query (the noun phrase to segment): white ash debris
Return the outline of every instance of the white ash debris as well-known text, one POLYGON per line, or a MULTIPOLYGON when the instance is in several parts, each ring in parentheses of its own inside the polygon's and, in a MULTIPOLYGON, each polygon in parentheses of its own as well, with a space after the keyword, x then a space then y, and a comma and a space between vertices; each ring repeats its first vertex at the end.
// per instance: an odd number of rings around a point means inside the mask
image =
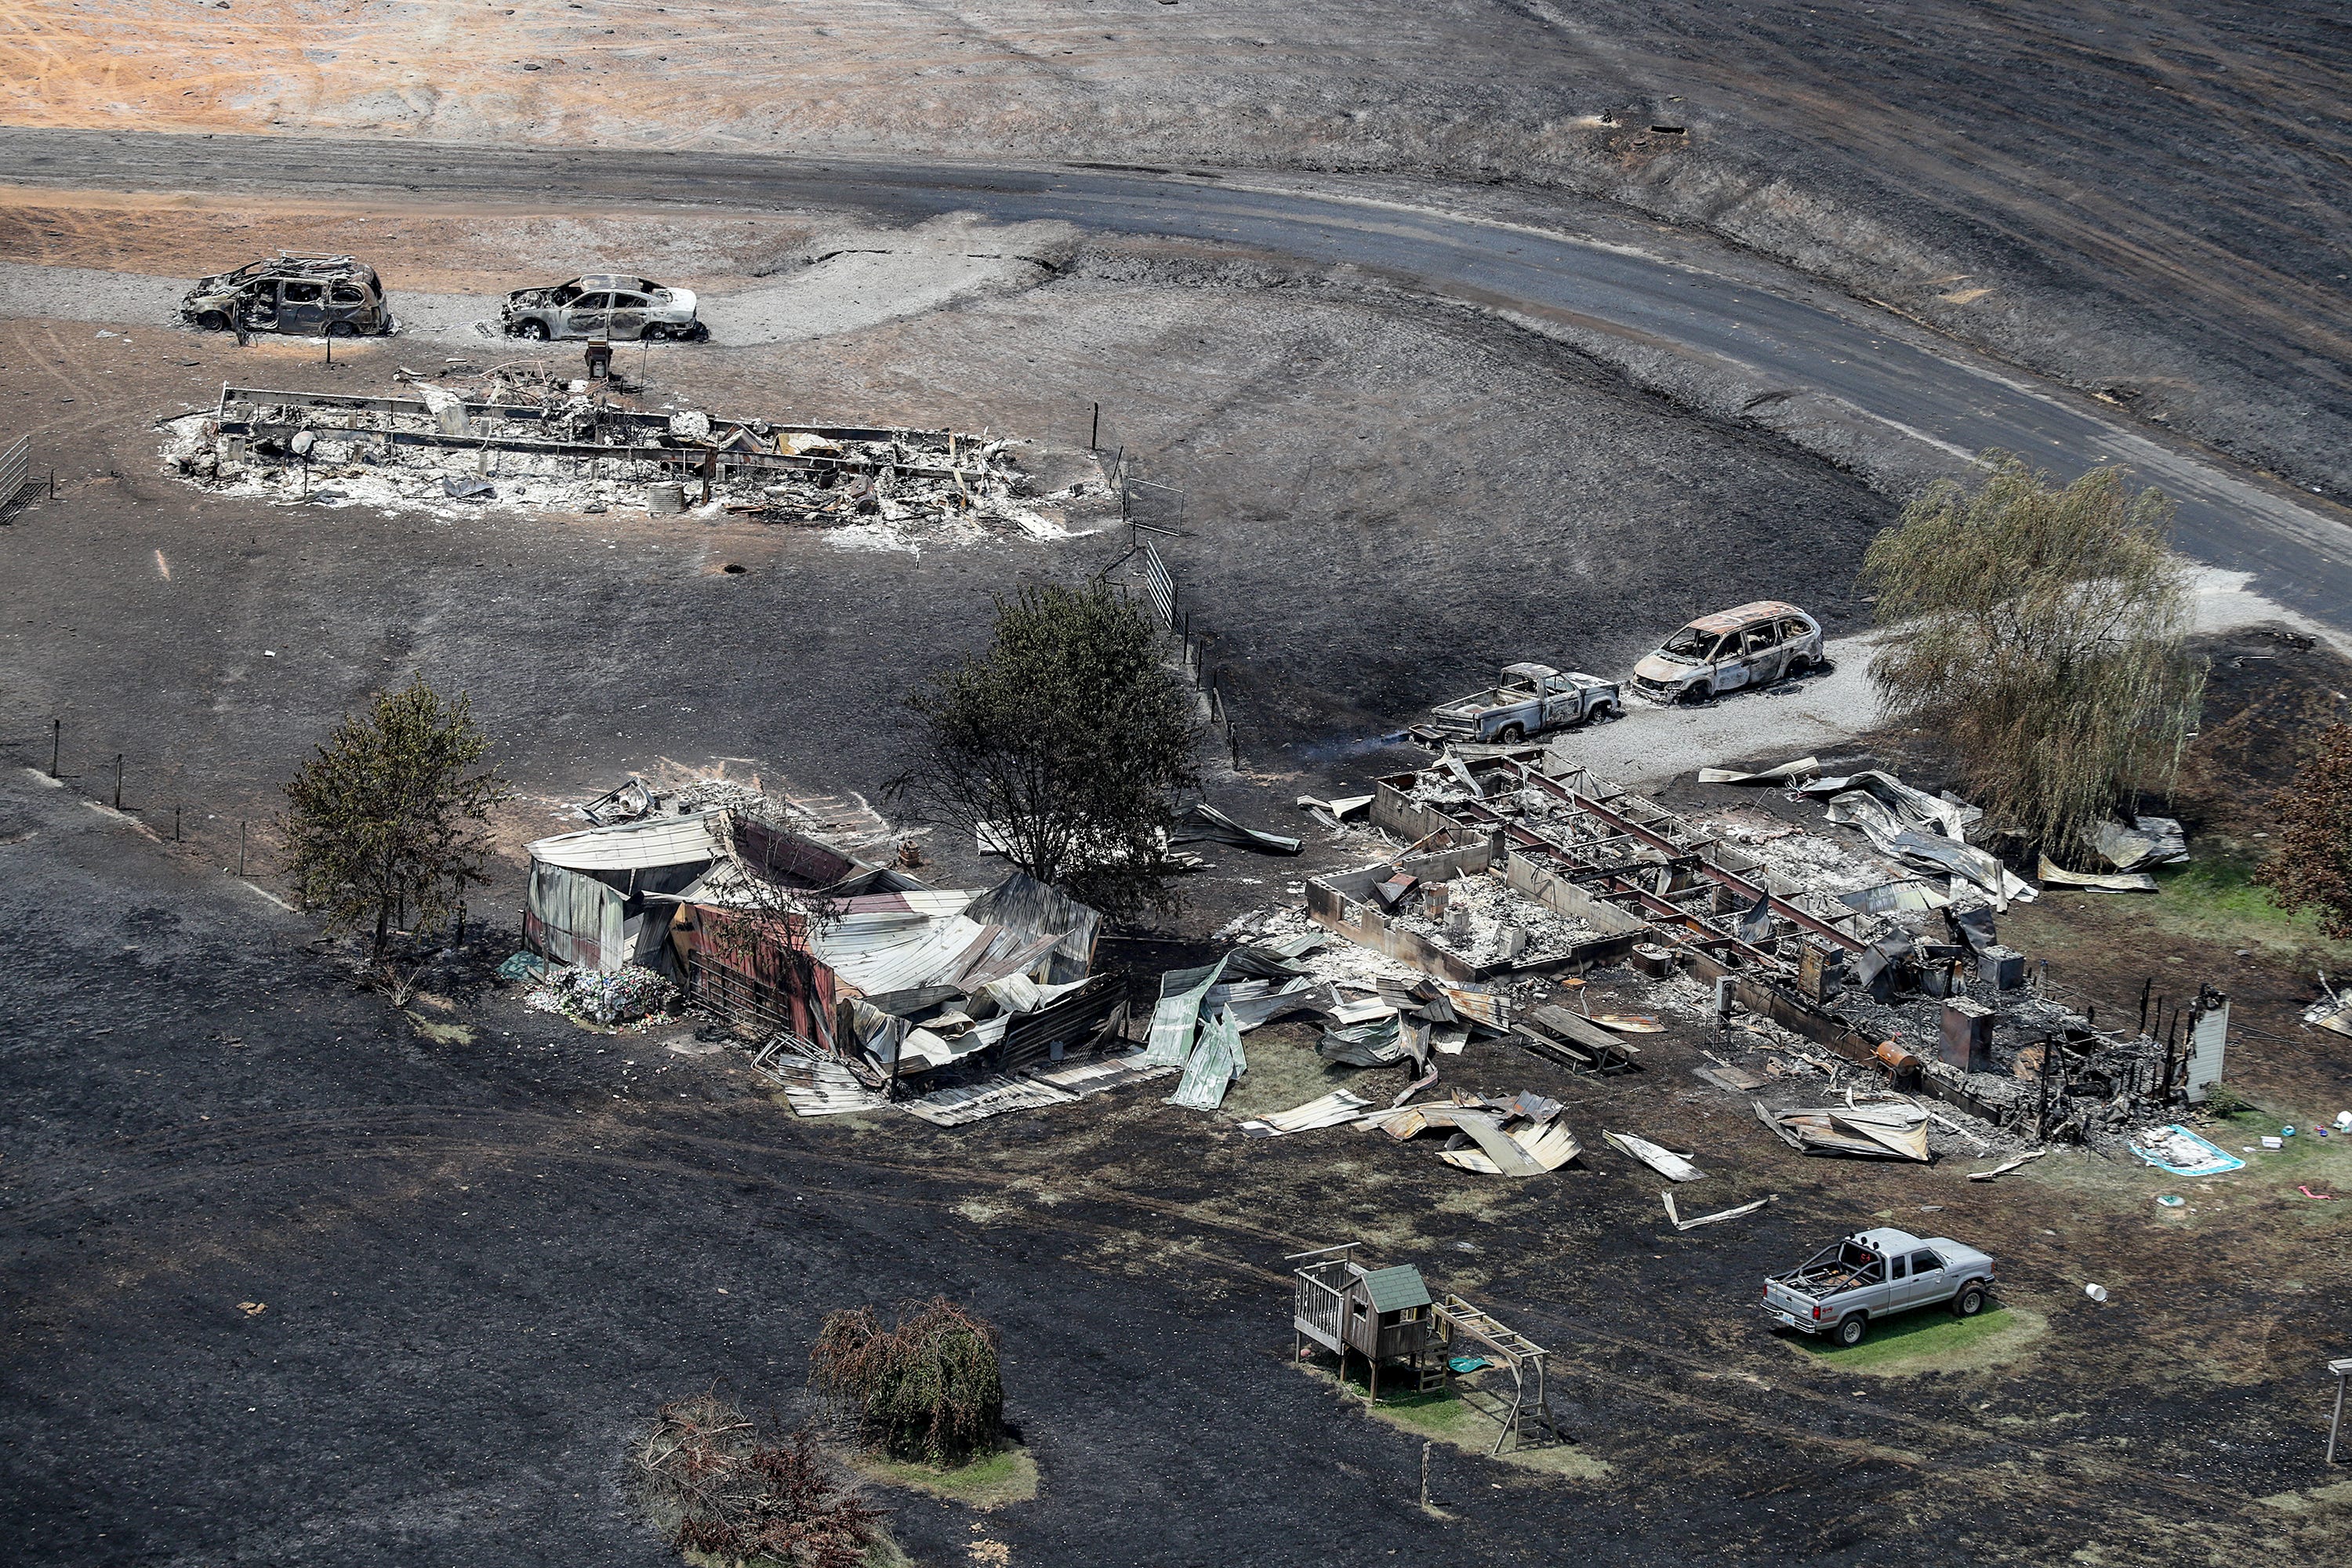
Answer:
POLYGON ((1295 959, 1317 981, 1349 985, 1364 990, 1373 989, 1380 979, 1412 979, 1424 977, 1421 970, 1342 938, 1311 921, 1302 906, 1284 906, 1244 913, 1215 932, 1216 939, 1259 944, 1270 944, 1311 933, 1329 938, 1323 945, 1295 959))
POLYGON ((1855 853, 1852 846, 1759 813, 1727 812, 1702 820, 1717 831, 1719 837, 1757 858, 1774 872, 1809 889, 1829 894, 1859 891, 1916 876, 1916 872, 1889 866, 1872 857, 1855 853))
POLYGON ((1508 963, 1522 964, 1567 954, 1579 943, 1601 934, 1589 925, 1513 891, 1501 879, 1485 871, 1415 889, 1403 909, 1391 916, 1391 925, 1414 932, 1474 967, 1508 963), (1435 911, 1434 887, 1444 887, 1444 912, 1435 911))
POLYGON ((1118 503, 1093 456, 945 431, 840 429, 720 419, 701 409, 646 410, 553 382, 520 382, 504 371, 479 385, 448 386, 414 378, 395 399, 373 400, 228 390, 219 409, 166 421, 160 453, 165 472, 208 492, 283 505, 360 507, 457 521, 477 512, 673 515, 687 522, 758 521, 821 528, 841 548, 907 551, 998 538, 1055 542, 1091 532, 1117 520, 1118 503))

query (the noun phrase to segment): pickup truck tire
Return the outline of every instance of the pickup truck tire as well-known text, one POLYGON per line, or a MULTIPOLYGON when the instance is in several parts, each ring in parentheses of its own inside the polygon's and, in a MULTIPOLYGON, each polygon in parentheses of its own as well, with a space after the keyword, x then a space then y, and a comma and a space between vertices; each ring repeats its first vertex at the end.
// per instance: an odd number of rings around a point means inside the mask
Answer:
POLYGON ((1506 745, 1517 745, 1524 742, 1526 737, 1523 726, 1515 723, 1504 726, 1496 733, 1496 742, 1506 745))
POLYGON ((1604 701, 1595 704, 1587 716, 1587 721, 1594 723, 1606 722, 1612 721, 1619 716, 1619 711, 1616 704, 1604 701))
POLYGON ((1850 1348, 1862 1342, 1868 1331, 1868 1318, 1866 1312, 1856 1311, 1840 1321, 1833 1331, 1832 1337, 1839 1346, 1850 1348))
POLYGON ((1951 1300, 1951 1310, 1955 1316, 1963 1319, 1971 1318, 1981 1313, 1986 1304, 1985 1292, 1979 1285, 1972 1283, 1962 1288, 1951 1300))
POLYGON ((516 331, 516 335, 527 341, 544 342, 549 340, 550 332, 544 322, 535 319, 523 321, 516 331))

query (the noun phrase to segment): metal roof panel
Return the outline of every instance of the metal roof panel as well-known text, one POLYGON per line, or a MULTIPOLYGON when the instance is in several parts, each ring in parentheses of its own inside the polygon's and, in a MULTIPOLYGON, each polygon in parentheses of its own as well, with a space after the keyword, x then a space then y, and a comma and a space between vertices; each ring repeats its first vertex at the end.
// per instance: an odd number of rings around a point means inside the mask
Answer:
POLYGON ((539 840, 527 847, 532 860, 577 871, 620 871, 680 865, 719 858, 723 853, 724 810, 714 810, 683 816, 660 817, 563 834, 539 840))

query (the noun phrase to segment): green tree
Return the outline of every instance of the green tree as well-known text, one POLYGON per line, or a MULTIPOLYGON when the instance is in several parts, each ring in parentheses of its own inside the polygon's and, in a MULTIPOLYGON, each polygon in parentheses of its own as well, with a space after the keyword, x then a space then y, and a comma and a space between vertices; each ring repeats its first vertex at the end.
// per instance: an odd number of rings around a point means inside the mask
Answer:
POLYGON ((285 790, 290 804, 278 821, 288 845, 285 864, 300 907, 320 915, 331 931, 373 928, 373 956, 381 960, 396 919, 414 916, 414 930, 434 929, 447 921, 467 886, 486 880, 481 868, 490 847, 484 826, 489 808, 511 796, 503 780, 481 763, 490 742, 474 725, 467 696, 445 701, 418 676, 405 690, 375 692, 362 711, 347 715, 285 790))
POLYGON ((1168 667, 1159 626, 1125 595, 1098 582, 1087 588, 1033 587, 998 604, 991 648, 943 672, 907 700, 922 724, 915 762, 890 787, 928 818, 971 834, 992 836, 1019 868, 1114 914, 1170 901, 1163 844, 1176 790, 1197 784, 1197 723, 1193 695, 1168 667))
POLYGON ((2202 668, 2184 649, 2193 605, 2189 568, 2165 542, 2172 508, 2154 489, 2129 495, 2117 468, 2096 468, 2063 488, 2009 453, 1986 452, 1984 477, 1973 490, 1948 479, 1932 484, 1868 550, 1862 574, 1885 631, 1869 669, 1890 719, 1933 731, 1950 742, 1968 786, 1995 825, 2021 830, 2029 847, 2070 857, 2086 826, 2105 818, 2137 787, 2169 787, 2201 702, 2202 668))
POLYGON ((2339 723, 2322 733, 2313 754, 2300 769, 2283 799, 2272 852, 2252 879, 2270 891, 2273 903, 2289 911, 2315 910, 2321 932, 2335 941, 2352 941, 2352 726, 2339 723))

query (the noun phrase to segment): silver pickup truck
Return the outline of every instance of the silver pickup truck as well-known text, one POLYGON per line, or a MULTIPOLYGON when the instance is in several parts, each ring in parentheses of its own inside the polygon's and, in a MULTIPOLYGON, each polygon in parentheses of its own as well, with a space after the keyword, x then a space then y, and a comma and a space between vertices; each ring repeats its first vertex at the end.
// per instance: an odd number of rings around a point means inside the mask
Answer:
POLYGON ((1622 709, 1619 686, 1580 672, 1561 672, 1534 662, 1504 666, 1498 686, 1433 708, 1433 721, 1420 727, 1436 741, 1515 743, 1539 733, 1594 719, 1605 719, 1622 709))
POLYGON ((1994 1262, 1988 1255, 1946 1237, 1921 1238, 1894 1228, 1876 1228, 1850 1235, 1796 1268, 1766 1278, 1762 1305, 1765 1315, 1782 1325, 1813 1334, 1828 1333, 1843 1347, 1860 1343, 1874 1320, 1924 1306, 1947 1305, 1959 1318, 1973 1317, 1983 1310, 1994 1284, 1994 1262))

